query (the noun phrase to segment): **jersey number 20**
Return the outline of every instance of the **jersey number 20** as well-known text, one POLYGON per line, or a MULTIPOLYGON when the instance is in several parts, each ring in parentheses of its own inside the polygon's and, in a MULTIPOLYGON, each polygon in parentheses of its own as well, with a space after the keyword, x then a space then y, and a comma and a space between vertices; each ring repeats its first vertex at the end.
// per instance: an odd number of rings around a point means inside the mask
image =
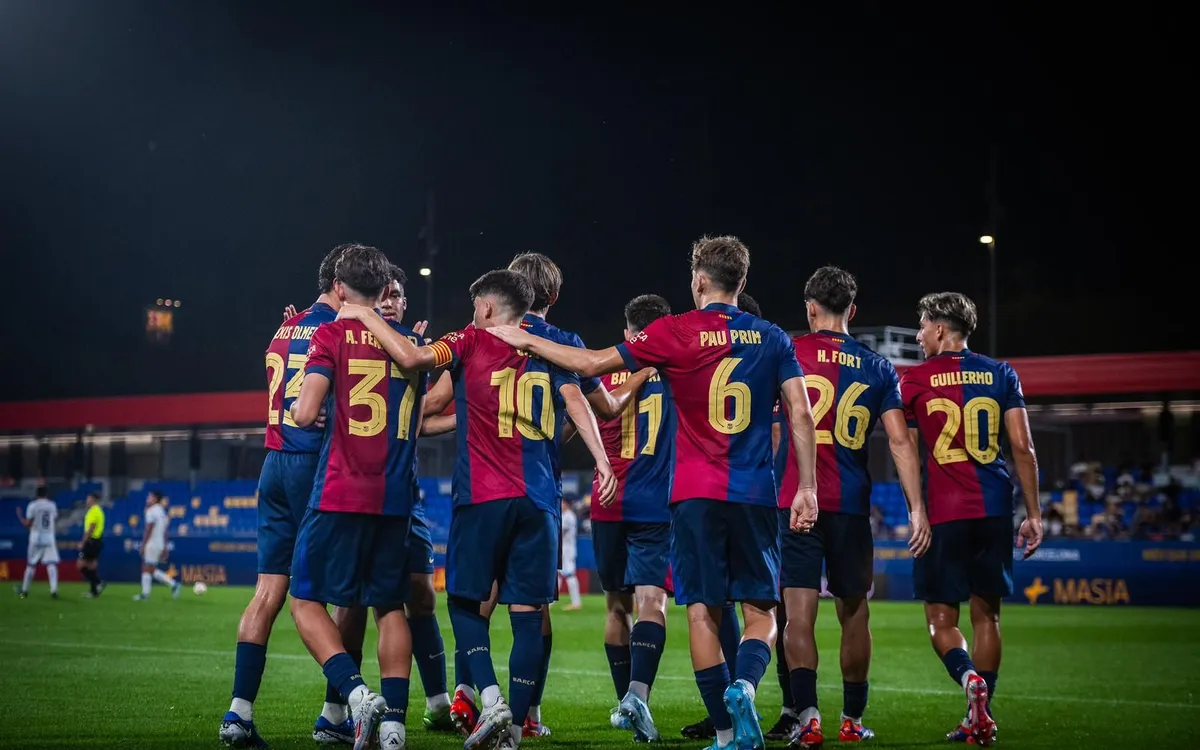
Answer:
POLYGON ((990 464, 998 457, 1000 449, 999 443, 1000 409, 996 400, 986 397, 977 397, 970 400, 960 409, 957 403, 947 398, 930 399, 927 403, 927 414, 942 413, 946 414, 946 421, 932 450, 933 458, 941 465, 962 462, 972 458, 980 464, 990 464), (965 448, 951 447, 962 427, 965 448), (981 431, 980 416, 985 416, 986 424, 981 431), (980 448, 980 436, 986 437, 986 444, 980 448))

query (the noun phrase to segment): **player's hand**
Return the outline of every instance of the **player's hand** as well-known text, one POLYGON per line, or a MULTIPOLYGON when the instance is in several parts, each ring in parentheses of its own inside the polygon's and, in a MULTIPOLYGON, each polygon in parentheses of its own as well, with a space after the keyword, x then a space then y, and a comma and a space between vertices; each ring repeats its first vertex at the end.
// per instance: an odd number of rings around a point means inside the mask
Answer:
POLYGON ((818 509, 816 493, 814 488, 799 488, 791 505, 790 522, 790 531, 802 533, 809 533, 815 524, 818 516, 818 509))
POLYGON ((284 321, 296 316, 298 312, 295 306, 289 303, 284 309, 283 313, 283 317, 284 321))
POLYGON ((374 314, 374 310, 365 306, 348 303, 343 303, 338 313, 337 320, 357 320, 362 321, 366 319, 368 315, 374 314))
POLYGON ((597 466, 599 497, 599 501, 602 507, 609 507, 615 501, 617 486, 617 480, 612 470, 611 465, 606 462, 597 466))
POLYGON ((1024 548, 1023 559, 1027 559, 1035 553, 1043 541, 1043 518, 1039 517, 1027 517, 1021 524, 1018 533, 1017 547, 1024 548))
POLYGON ((519 350, 528 350, 534 343, 536 338, 519 327, 514 325, 504 325, 500 326, 495 326, 485 330, 504 341, 511 346, 519 350))
POLYGON ((424 340, 427 345, 432 341, 424 336, 429 326, 429 322, 425 320, 421 320, 416 322, 413 326, 413 331, 424 340))
POLYGON ((910 513, 911 536, 909 542, 909 548, 913 558, 920 558, 926 553, 931 543, 931 528, 924 512, 919 510, 910 513))
POLYGON ((168 559, 169 553, 165 548, 163 552, 160 556, 159 563, 166 563, 168 559))
POLYGON ((314 426, 316 429, 324 429, 326 421, 326 408, 323 404, 319 410, 314 426))

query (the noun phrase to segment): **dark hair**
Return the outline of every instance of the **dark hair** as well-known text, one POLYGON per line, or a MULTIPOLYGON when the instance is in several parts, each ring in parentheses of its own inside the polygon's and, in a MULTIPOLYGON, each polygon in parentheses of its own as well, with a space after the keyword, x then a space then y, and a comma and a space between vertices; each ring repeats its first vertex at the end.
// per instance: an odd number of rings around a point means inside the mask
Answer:
POLYGON ((36 498, 41 499, 48 497, 48 491, 47 486, 41 485, 36 488, 35 494, 36 498))
POLYGON ((86 495, 86 499, 94 499, 99 501, 100 497, 99 493, 93 491, 89 491, 86 495))
POLYGON ((334 278, 361 295, 373 300, 378 299, 383 289, 389 285, 393 279, 393 266, 384 254, 376 248, 355 244, 347 246, 338 260, 334 272, 334 278))
POLYGON ((670 306, 666 299, 658 295, 646 294, 634 298, 626 306, 624 311, 627 327, 632 331, 641 332, 656 320, 671 314, 670 306))
POLYGON ((804 288, 804 299, 817 303, 828 312, 837 315, 843 314, 854 303, 857 292, 857 282, 852 274, 836 266, 828 265, 817 269, 808 280, 804 288))
POLYGON ((745 280, 750 266, 749 250, 738 238, 731 236, 712 237, 704 236, 693 245, 691 256, 691 267, 693 272, 703 272, 724 292, 735 292, 745 280))
POLYGON ((975 304, 965 295, 955 292, 941 292, 924 295, 919 301, 917 310, 920 319, 945 324, 965 337, 974 332, 977 324, 977 313, 975 304))
POLYGON ((738 296, 737 303, 737 307, 741 310, 759 318, 763 317, 761 308, 758 302, 750 295, 743 292, 738 296))
POLYGON ((547 256, 540 253, 529 252, 516 255, 508 266, 508 270, 521 274, 529 280, 534 293, 534 298, 530 309, 537 311, 545 310, 556 300, 562 287, 563 279, 561 269, 547 256))
POLYGON ((407 276, 403 269, 399 265, 392 264, 391 267, 392 280, 396 281, 403 287, 405 287, 408 281, 407 276))
POLYGON ((482 275, 469 288, 472 300, 484 296, 498 297, 502 305, 515 315, 523 315, 529 311, 535 295, 529 280, 522 274, 511 270, 493 270, 482 275))
POLYGON ((319 292, 323 294, 330 292, 335 276, 335 271, 337 264, 345 250, 354 246, 351 244, 343 244, 335 247, 324 257, 319 267, 318 276, 318 280, 319 292))
POLYGON ((148 498, 153 498, 154 502, 160 502, 163 498, 163 494, 160 490, 148 490, 148 498))

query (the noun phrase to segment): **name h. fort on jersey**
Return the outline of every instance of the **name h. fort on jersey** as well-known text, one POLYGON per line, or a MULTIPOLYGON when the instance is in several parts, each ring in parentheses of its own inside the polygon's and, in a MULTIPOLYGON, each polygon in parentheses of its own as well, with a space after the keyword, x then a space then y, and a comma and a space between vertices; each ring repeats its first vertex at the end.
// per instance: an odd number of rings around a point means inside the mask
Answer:
MULTIPOLYGON (((820 511, 867 515, 870 509, 871 480, 868 468, 868 440, 882 414, 889 410, 902 408, 896 371, 890 362, 847 335, 832 331, 819 331, 793 338, 797 357, 804 371, 816 428, 818 504, 820 511)), ((798 472, 791 451, 790 430, 781 429, 781 439, 775 462, 780 488, 778 498, 780 508, 789 508, 798 488, 798 472)), ((786 409, 781 410, 781 420, 786 426, 786 409)))
MULTIPOLYGON (((418 497, 414 457, 420 418, 419 402, 426 389, 426 374, 401 371, 362 322, 343 320, 322 326, 311 339, 306 370, 329 378, 333 385, 326 397, 327 423, 310 506, 319 510, 408 517, 418 497)), ((412 331, 392 322, 391 327, 414 342, 420 341, 412 331)))
POLYGON ((317 302, 310 308, 287 320, 275 333, 266 353, 266 364, 269 406, 265 443, 267 449, 298 453, 318 453, 321 447, 322 431, 314 427, 305 429, 296 426, 289 411, 300 391, 311 339, 320 325, 336 320, 336 312, 328 304, 317 302))
POLYGON ((578 377, 541 360, 524 355, 483 330, 471 328, 448 334, 432 345, 438 367, 449 366, 454 381, 457 452, 452 493, 455 505, 473 504, 528 496, 539 508, 559 515, 559 500, 557 436, 565 418, 565 408, 558 391, 566 384, 578 384, 578 377))

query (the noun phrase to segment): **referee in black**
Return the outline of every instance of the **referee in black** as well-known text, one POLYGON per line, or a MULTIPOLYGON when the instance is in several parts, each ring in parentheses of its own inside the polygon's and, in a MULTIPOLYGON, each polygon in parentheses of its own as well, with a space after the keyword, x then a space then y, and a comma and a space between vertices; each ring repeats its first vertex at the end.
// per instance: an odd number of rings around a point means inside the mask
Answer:
POLYGON ((96 598, 104 589, 106 584, 98 576, 98 560, 103 548, 103 537, 105 526, 105 513, 99 502, 99 495, 94 492, 89 492, 86 499, 88 509, 84 518, 84 532, 81 550, 77 564, 82 575, 90 584, 89 598, 96 598))

